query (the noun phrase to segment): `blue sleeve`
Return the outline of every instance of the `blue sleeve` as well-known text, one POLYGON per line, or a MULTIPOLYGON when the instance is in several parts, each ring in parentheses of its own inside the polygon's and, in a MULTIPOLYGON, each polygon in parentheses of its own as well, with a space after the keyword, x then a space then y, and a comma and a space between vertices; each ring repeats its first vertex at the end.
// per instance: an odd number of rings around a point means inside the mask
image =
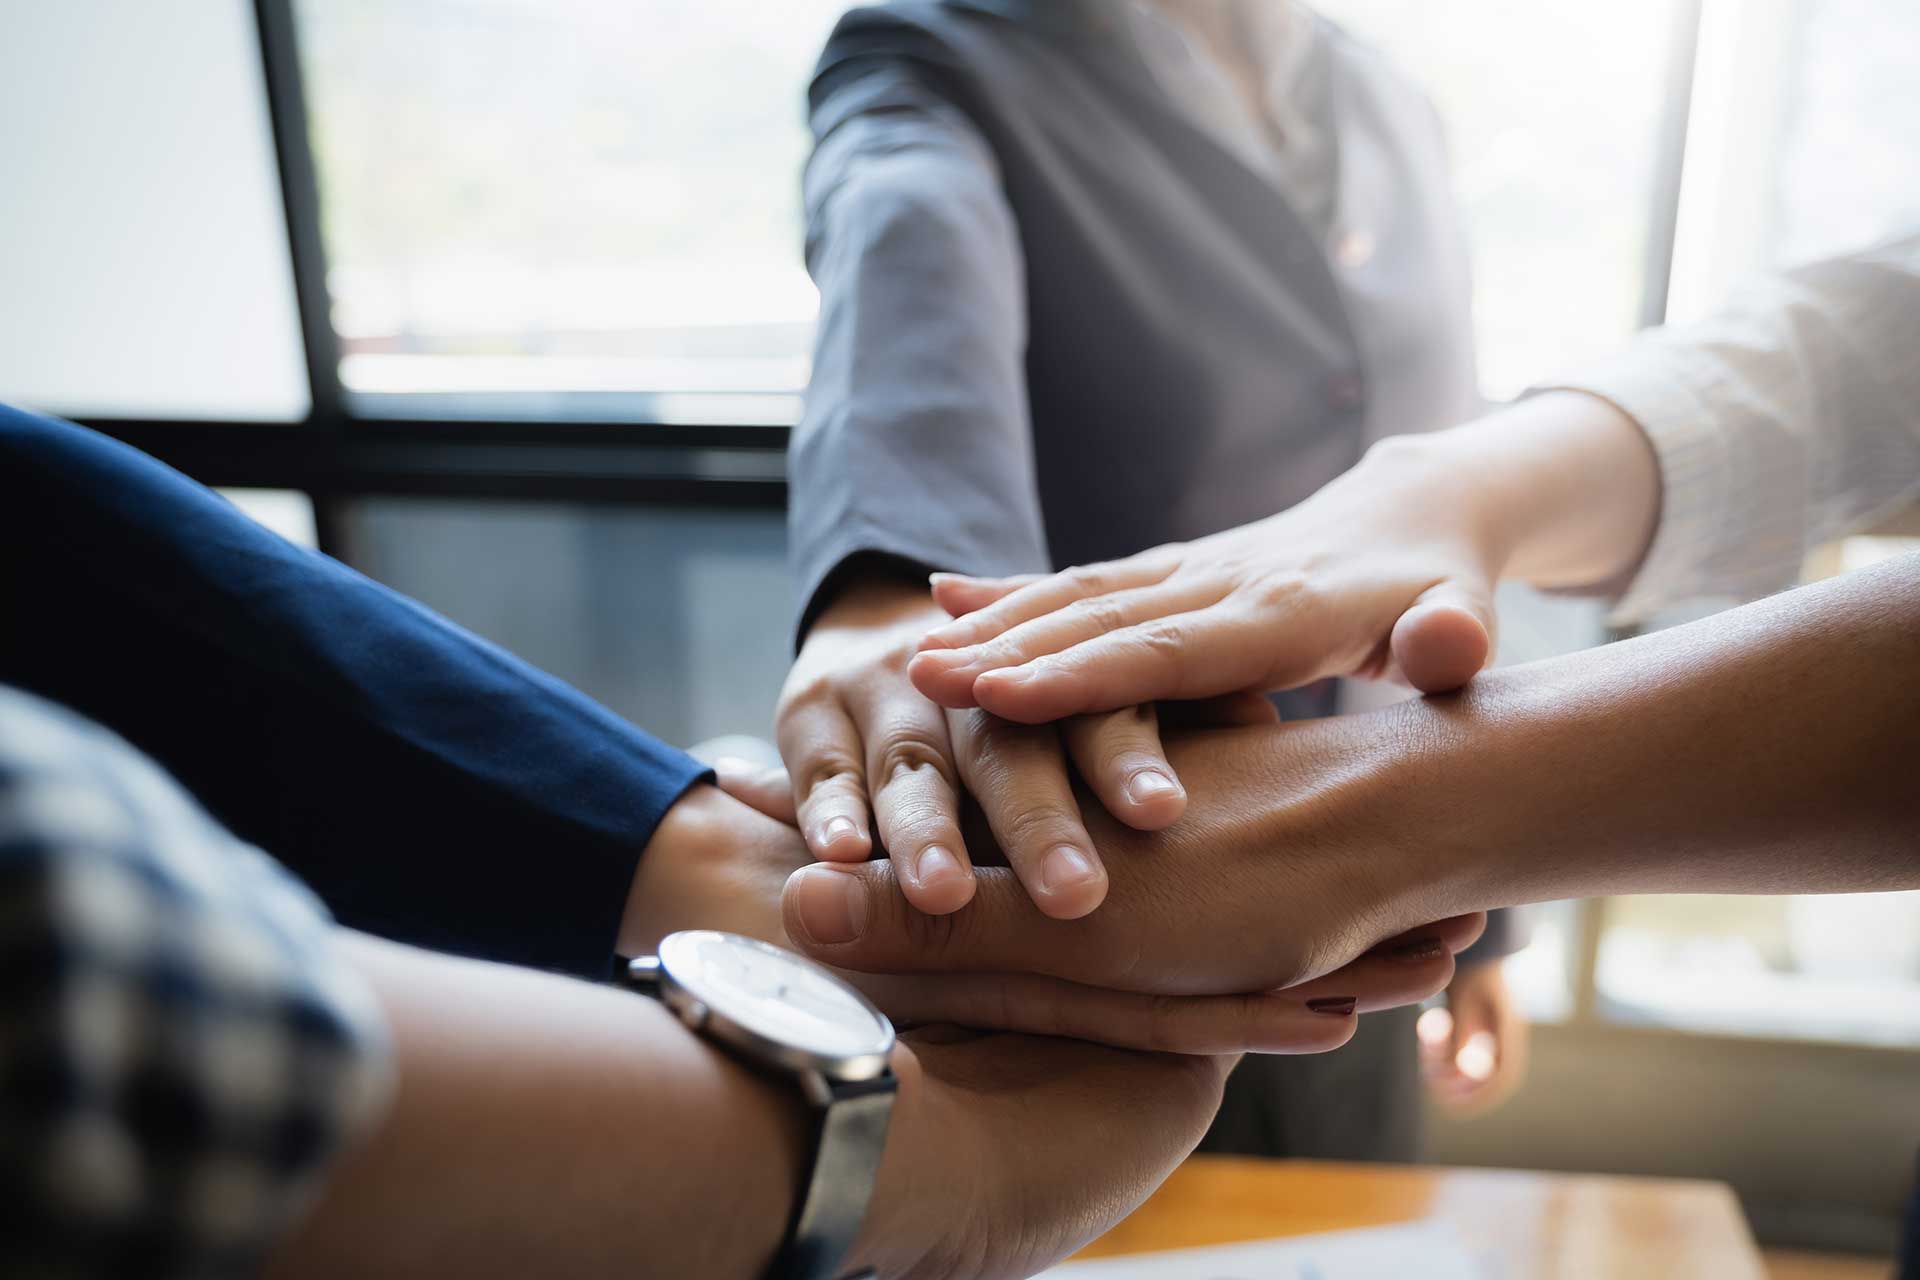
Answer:
POLYGON ((543 672, 335 561, 285 542, 214 493, 145 455, 81 427, 0 407, 0 583, 14 609, 0 636, 0 678, 75 708, 126 737, 168 769, 231 831, 271 852, 314 888, 344 925, 442 950, 596 977, 605 974, 636 863, 656 824, 705 768, 543 672))

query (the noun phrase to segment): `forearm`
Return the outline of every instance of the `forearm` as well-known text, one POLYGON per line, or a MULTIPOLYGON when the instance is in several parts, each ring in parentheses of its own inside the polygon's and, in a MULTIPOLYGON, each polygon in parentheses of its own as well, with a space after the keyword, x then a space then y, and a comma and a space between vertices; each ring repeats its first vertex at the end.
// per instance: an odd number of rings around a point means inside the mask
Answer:
POLYGON ((1457 697, 1408 706, 1403 741, 1422 743, 1406 790, 1428 824, 1447 904, 1478 907, 1611 893, 1868 891, 1920 886, 1920 794, 1912 772, 1920 754, 1920 556, 1787 593, 1695 624, 1568 657, 1490 673, 1457 697))
POLYGON ((1470 423, 1429 435, 1393 437, 1376 446, 1352 476, 1358 482, 1398 486, 1410 500, 1454 508, 1486 554, 1492 576, 1518 579, 1543 588, 1588 587, 1620 579, 1638 563, 1654 533, 1660 511, 1661 479, 1653 448, 1633 420, 1603 399, 1579 392, 1561 390, 1530 398, 1470 423))
POLYGON ((758 1276, 773 1257, 794 1199, 805 1152, 797 1094, 740 1067, 690 1033, 662 1006, 636 995, 542 973, 444 957, 349 934, 346 949, 374 986, 393 1030, 399 1087, 391 1112, 363 1149, 340 1169, 314 1213, 280 1248, 272 1272, 282 1276, 377 1274, 432 1276, 758 1276))

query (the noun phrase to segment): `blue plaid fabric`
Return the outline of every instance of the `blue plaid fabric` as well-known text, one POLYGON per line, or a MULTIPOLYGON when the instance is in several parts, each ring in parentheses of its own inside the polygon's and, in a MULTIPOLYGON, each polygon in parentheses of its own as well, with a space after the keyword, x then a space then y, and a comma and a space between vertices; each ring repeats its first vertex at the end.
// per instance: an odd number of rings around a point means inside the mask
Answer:
POLYGON ((0 686, 0 1243, 0 1271, 28 1277, 213 1277, 253 1272, 267 1246, 312 1197, 343 1144, 380 1109, 391 1083, 384 1025, 369 989, 335 952, 332 920, 316 898, 271 859, 227 833, 154 763, 101 727, 29 695, 0 686))

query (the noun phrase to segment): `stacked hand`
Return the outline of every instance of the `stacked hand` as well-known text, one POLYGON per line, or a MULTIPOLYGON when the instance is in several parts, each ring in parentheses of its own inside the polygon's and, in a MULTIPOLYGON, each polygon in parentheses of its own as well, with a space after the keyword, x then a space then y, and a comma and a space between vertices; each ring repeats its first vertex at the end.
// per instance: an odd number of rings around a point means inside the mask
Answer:
POLYGON ((948 708, 979 707, 1025 725, 1161 700, 1291 688, 1334 674, 1395 678, 1427 692, 1457 689, 1484 666, 1492 651, 1495 620, 1491 593, 1503 567, 1498 536, 1462 502, 1436 495, 1415 446, 1395 443, 1299 505, 1276 516, 1205 538, 1048 576, 996 579, 935 575, 933 596, 955 618, 927 632, 908 670, 912 680, 929 698, 948 708))
MULTIPOLYGON (((1200 1054, 1325 1051, 1346 1043, 1356 1027, 1355 1014, 1417 1002, 1443 989, 1453 974, 1453 955, 1477 938, 1484 917, 1463 916, 1335 966, 1302 965, 1295 984, 1215 976, 1183 991, 1176 973, 1157 985, 1109 981, 1105 969, 1067 976, 1003 956, 1004 963, 956 962, 956 950, 970 937, 993 947, 993 938, 971 933, 969 921, 1012 934, 1028 919, 1066 927, 1098 926, 1114 905, 1070 926, 1039 914, 1008 867, 980 867, 982 894, 966 912, 929 917, 902 900, 891 865, 879 861, 856 868, 812 863, 798 833, 781 819, 792 812, 782 775, 755 776, 723 768, 721 782, 747 804, 712 789, 697 790, 673 808, 642 863, 620 942, 624 953, 643 954, 671 929, 717 927, 808 950, 842 968, 869 971, 850 975, 901 1027, 942 1023, 1081 1039, 1119 1047, 1200 1054), (835 947, 819 943, 793 913, 815 903, 816 877, 827 877, 828 910, 839 909, 833 888, 858 889, 879 917, 867 945, 835 947), (785 920, 781 894, 792 880, 785 920)), ((1163 869, 1131 860, 1117 887, 1128 905, 1148 899, 1163 869)), ((1135 913, 1124 907, 1116 927, 1124 929, 1135 913)), ((1327 931, 1347 934, 1329 914, 1327 931)))
MULTIPOLYGON (((873 1265, 888 1276, 1022 1276, 1048 1266, 1129 1213, 1193 1149, 1217 1110, 1224 1082, 1240 1051, 1309 1052, 1335 1048, 1352 1035, 1360 1011, 1419 1000, 1443 987, 1453 972, 1453 954, 1477 936, 1481 917, 1467 917, 1436 928, 1397 954, 1373 954, 1295 989, 1250 995, 1158 996, 1018 972, 896 975, 848 973, 904 1030, 892 1061, 900 1088, 874 1200, 847 1265, 873 1265), (1096 1134, 1099 1158, 1086 1158, 1096 1134)), ((958 925, 990 903, 1015 904, 1037 919, 1070 928, 1037 912, 1010 868, 982 866, 982 899, 955 916, 927 916, 900 899, 892 866, 880 861, 861 869, 813 864, 791 820, 792 796, 783 774, 757 775, 723 767, 721 783, 750 803, 701 787, 673 807, 647 849, 623 925, 621 950, 644 954, 670 929, 718 927, 789 945, 805 945, 782 921, 782 889, 797 875, 882 887, 901 927, 958 925)), ((1131 865, 1114 880, 1122 901, 1136 900, 1131 865)), ((933 955, 910 967, 932 968, 933 955)))
POLYGON ((973 711, 950 711, 929 701, 908 679, 908 665, 925 631, 944 617, 923 587, 876 582, 845 591, 812 627, 785 686, 777 714, 778 745, 792 778, 798 823, 814 856, 828 861, 864 862, 878 846, 887 850, 906 898, 922 911, 940 915, 958 910, 974 893, 971 850, 960 829, 961 794, 976 796, 1004 858, 1046 915, 1070 919, 1092 911, 1106 894, 1107 876, 1069 781, 1069 758, 1104 806, 1122 823, 1142 831, 1162 828, 1180 816, 1186 799, 1164 759, 1151 709, 1072 719, 1059 726, 1020 726, 973 711))

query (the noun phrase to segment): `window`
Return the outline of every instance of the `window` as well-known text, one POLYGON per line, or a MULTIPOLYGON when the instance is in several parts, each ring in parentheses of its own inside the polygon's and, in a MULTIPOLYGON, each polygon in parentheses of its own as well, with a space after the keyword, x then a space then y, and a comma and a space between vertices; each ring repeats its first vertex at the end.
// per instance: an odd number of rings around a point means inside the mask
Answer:
POLYGON ((285 226, 251 9, 245 0, 213 0, 187 5, 129 5, 107 0, 9 6, 0 48, 0 182, 0 399, 54 413, 144 418, 298 421, 308 413, 308 397, 285 226))
MULTIPOLYGON (((1908 160, 1920 146, 1920 98, 1912 92, 1912 69, 1920 55, 1920 8, 1894 0, 1824 0, 1820 3, 1710 1, 1704 8, 1674 264, 1673 311, 1681 320, 1709 312, 1740 279, 1755 272, 1857 248, 1920 227, 1920 173, 1908 160)), ((1920 893, 1794 897, 1619 899, 1606 904, 1594 968, 1597 1012, 1627 1021, 1772 1037, 1920 1045, 1920 893)), ((1883 556, 1920 548, 1917 540, 1857 538, 1815 554, 1808 578, 1858 567, 1883 556)))
POLYGON ((816 297, 800 259, 798 183, 807 144, 803 92, 812 62, 841 8, 840 0, 649 0, 298 0, 296 14, 318 171, 342 386, 351 395, 379 397, 384 412, 469 405, 483 395, 489 413, 609 417, 678 422, 791 422, 806 378, 816 297))
POLYGON ((1649 279, 1662 125, 1668 114, 1669 49, 1690 9, 1678 0, 1596 4, 1583 0, 1477 0, 1435 5, 1425 0, 1324 0, 1321 9, 1382 50, 1429 93, 1444 123, 1471 246, 1482 384, 1491 399, 1511 398, 1536 380, 1616 346, 1642 324, 1649 279))

